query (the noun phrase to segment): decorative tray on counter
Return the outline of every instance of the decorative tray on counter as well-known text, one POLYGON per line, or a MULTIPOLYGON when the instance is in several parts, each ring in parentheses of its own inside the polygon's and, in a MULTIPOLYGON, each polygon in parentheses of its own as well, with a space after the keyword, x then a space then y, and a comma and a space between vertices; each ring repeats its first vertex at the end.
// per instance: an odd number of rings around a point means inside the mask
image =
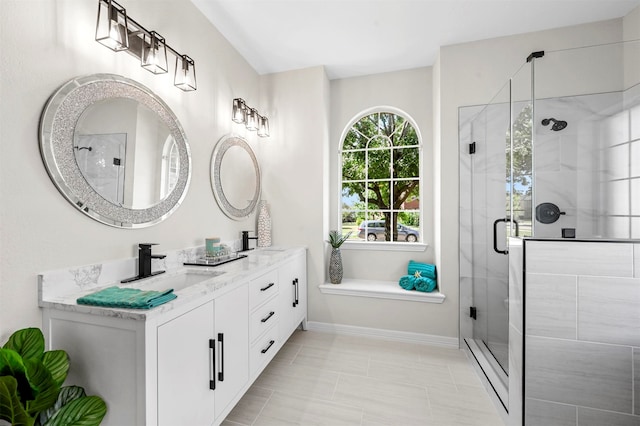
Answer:
POLYGON ((226 255, 211 257, 202 257, 198 258, 195 262, 184 262, 183 264, 186 266, 207 266, 211 267, 216 266, 238 260, 242 259, 247 257, 247 255, 242 255, 235 253, 231 253, 226 255))

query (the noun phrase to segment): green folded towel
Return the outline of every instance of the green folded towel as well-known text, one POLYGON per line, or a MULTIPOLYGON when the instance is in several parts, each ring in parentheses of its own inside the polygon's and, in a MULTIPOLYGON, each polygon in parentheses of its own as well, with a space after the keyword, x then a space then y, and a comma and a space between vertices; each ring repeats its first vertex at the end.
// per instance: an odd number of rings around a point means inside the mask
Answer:
POLYGON ((168 302, 176 298, 172 288, 163 292, 159 291, 144 291, 139 289, 127 288, 121 288, 113 286, 76 299, 78 304, 102 306, 106 307, 136 309, 150 309, 168 302))
POLYGON ((418 271, 420 272, 422 277, 426 277, 434 280, 437 278, 437 274, 435 265, 417 262, 410 260, 408 266, 408 275, 414 275, 418 271))

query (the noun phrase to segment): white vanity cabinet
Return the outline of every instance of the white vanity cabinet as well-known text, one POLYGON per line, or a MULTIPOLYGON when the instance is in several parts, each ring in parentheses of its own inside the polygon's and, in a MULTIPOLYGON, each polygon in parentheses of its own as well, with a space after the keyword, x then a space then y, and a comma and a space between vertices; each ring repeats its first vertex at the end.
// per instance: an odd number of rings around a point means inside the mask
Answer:
MULTIPOLYGON (((42 298, 44 332, 48 349, 64 349, 70 355, 70 369, 66 384, 76 384, 84 387, 87 393, 101 396, 107 404, 107 412, 102 425, 169 425, 220 425, 225 418, 301 322, 306 321, 306 251, 301 249, 280 252, 273 250, 266 255, 257 252, 249 258, 229 266, 220 277, 202 286, 182 290, 172 303, 147 311, 91 307, 75 304, 76 294, 66 298, 55 296, 55 302, 42 298)), ((46 284, 48 276, 44 274, 40 281, 46 284)), ((51 289, 44 287, 43 296, 51 289)))

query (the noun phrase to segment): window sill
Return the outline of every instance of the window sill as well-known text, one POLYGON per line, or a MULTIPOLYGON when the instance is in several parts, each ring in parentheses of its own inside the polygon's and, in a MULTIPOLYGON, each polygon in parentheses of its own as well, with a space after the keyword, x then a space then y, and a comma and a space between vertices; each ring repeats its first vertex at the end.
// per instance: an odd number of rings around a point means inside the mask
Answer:
POLYGON ((367 250, 390 251, 403 251, 412 252, 425 251, 429 245, 425 243, 389 242, 384 242, 382 241, 378 242, 356 241, 345 241, 341 247, 341 249, 348 250, 367 250))
POLYGON ((442 304, 447 296, 439 292, 433 292, 429 293, 416 291, 411 291, 405 290, 399 286, 398 282, 388 281, 374 281, 354 279, 343 279, 341 284, 335 284, 327 283, 319 285, 320 293, 349 296, 377 298, 397 300, 405 300, 430 303, 442 304))

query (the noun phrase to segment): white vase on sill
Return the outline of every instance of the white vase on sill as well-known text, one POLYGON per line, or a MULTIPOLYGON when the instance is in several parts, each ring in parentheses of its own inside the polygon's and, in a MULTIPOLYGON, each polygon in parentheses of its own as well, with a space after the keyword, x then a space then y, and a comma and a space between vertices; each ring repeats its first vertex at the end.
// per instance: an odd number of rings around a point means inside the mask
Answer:
POLYGON ((267 201, 261 200, 258 205, 257 232, 257 238, 258 236, 257 245, 259 247, 268 247, 272 245, 271 238, 271 219, 269 211, 267 201))

